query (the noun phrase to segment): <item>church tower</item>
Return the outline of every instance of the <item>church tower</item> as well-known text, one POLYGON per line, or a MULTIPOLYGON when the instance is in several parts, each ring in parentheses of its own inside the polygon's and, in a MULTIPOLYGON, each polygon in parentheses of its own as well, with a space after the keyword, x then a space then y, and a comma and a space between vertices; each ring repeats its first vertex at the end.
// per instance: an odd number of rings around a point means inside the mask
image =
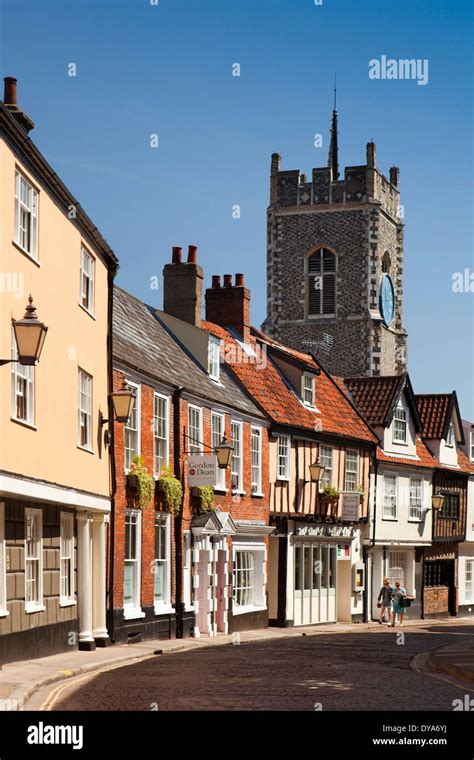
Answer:
POLYGON ((366 165, 345 167, 343 179, 339 179, 338 150, 338 115, 335 107, 332 116, 331 141, 327 167, 312 169, 311 182, 298 170, 280 170, 281 158, 275 152, 271 159, 270 202, 267 214, 267 315, 263 329, 276 339, 298 350, 315 353, 329 371, 344 376, 401 374, 407 368, 407 335, 402 318, 403 286, 403 226, 400 215, 399 169, 391 167, 388 180, 376 166, 376 148, 373 142, 367 144, 366 165))

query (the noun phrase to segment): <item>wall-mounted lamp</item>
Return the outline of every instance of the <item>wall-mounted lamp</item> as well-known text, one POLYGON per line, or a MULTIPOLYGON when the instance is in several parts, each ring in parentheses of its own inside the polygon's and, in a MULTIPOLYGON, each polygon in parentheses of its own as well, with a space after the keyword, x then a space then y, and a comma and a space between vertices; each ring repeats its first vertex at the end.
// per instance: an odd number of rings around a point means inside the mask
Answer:
POLYGON ((31 294, 30 294, 24 317, 18 320, 13 320, 12 324, 14 331, 18 355, 18 359, 10 359, 0 360, 0 366, 13 362, 18 362, 23 365, 34 366, 39 360, 48 328, 38 318, 31 294))
POLYGON ((432 507, 434 511, 434 512, 438 512, 443 508, 445 500, 445 496, 440 493, 436 493, 432 495, 432 507))
POLYGON ((316 460, 313 464, 309 465, 310 477, 311 482, 318 482, 322 477, 326 468, 320 464, 316 460))
MULTIPOLYGON (((122 386, 118 391, 111 392, 110 397, 113 403, 114 417, 115 421, 122 423, 126 423, 132 413, 134 401, 134 395, 129 386, 127 385, 124 376, 122 386)), ((108 446, 110 443, 110 431, 105 431, 105 442, 108 446)), ((111 420, 103 418, 101 413, 100 420, 101 427, 109 422, 111 420)))

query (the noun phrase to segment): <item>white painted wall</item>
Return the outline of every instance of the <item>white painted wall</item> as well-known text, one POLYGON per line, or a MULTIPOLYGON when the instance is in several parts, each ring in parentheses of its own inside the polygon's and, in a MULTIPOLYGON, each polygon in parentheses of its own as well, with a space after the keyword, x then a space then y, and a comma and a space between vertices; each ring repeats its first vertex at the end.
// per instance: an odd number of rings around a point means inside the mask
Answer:
POLYGON ((383 429, 382 434, 383 448, 385 452, 408 456, 416 456, 416 433, 415 426, 408 407, 405 393, 403 393, 399 403, 405 410, 408 422, 407 431, 407 439, 406 443, 399 442, 393 440, 394 418, 389 427, 383 429))
POLYGON ((409 542, 423 543, 431 540, 432 518, 431 503, 432 493, 431 472, 414 467, 413 469, 407 467, 389 463, 383 465, 379 463, 377 480, 376 509, 376 542, 384 541, 389 542, 395 541, 400 543, 409 542), (384 496, 384 474, 395 474, 397 478, 397 515, 396 519, 383 518, 384 496), (409 518, 410 504, 410 477, 422 477, 423 483, 422 502, 424 507, 430 511, 425 512, 422 520, 414 520, 409 518))

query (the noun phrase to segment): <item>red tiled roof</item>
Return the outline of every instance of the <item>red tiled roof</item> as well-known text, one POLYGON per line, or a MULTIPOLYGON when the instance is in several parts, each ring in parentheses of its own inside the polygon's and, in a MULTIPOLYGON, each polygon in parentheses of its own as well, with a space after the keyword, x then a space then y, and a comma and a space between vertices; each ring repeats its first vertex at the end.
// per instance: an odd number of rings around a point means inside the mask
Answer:
MULTIPOLYGON (((252 397, 275 423, 311 430, 319 430, 350 438, 373 442, 377 441, 376 437, 320 365, 310 355, 283 348, 290 354, 302 361, 315 372, 321 372, 316 379, 316 405, 320 413, 313 412, 304 406, 282 375, 268 354, 265 361, 257 362, 243 361, 226 349, 228 346, 237 347, 237 341, 226 329, 203 320, 202 327, 223 340, 225 344, 226 361, 252 397)), ((257 330, 250 340, 250 345, 254 348, 258 345, 271 348, 273 342, 257 330)))
POLYGON ((406 379, 406 374, 392 376, 360 377, 345 378, 344 382, 357 408, 372 426, 386 426, 391 412, 398 398, 406 379))
POLYGON ((416 444, 416 454, 418 458, 417 460, 398 456, 392 456, 384 452, 381 447, 378 447, 377 452, 377 460, 384 462, 392 462, 396 464, 405 464, 416 467, 430 468, 432 469, 439 466, 438 460, 434 457, 420 437, 417 435, 416 444))
POLYGON ((427 439, 440 439, 444 437, 444 433, 446 426, 447 415, 452 407, 452 399, 453 393, 441 394, 416 395, 417 406, 422 424, 423 434, 427 439))
MULTIPOLYGON (((474 474, 474 463, 470 461, 466 454, 462 450, 458 448, 458 467, 461 471, 474 474)), ((455 470, 457 468, 444 468, 449 469, 455 470)), ((441 467, 443 465, 438 465, 441 467)))

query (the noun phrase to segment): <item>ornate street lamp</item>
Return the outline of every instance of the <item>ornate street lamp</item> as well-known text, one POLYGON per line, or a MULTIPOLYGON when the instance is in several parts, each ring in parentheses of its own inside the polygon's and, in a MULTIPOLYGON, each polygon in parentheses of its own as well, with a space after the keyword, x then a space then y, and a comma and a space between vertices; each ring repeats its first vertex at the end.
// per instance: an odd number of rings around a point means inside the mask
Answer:
POLYGON ((31 294, 30 294, 24 317, 21 319, 12 321, 13 326, 18 355, 18 359, 0 360, 0 365, 4 365, 11 362, 18 362, 24 365, 34 366, 39 360, 48 328, 38 318, 31 294))
POLYGON ((309 465, 310 476, 311 482, 318 482, 322 477, 326 468, 320 464, 316 460, 313 464, 309 465))
POLYGON ((440 493, 436 493, 432 495, 432 507, 435 512, 438 512, 443 508, 445 500, 445 496, 440 493))
POLYGON ((120 390, 111 393, 111 397, 115 414, 116 421, 122 423, 127 423, 133 409, 134 399, 133 393, 128 385, 127 385, 124 376, 122 386, 120 390))
POLYGON ((230 465, 232 454, 234 448, 228 441, 224 433, 220 444, 215 447, 215 453, 217 456, 218 465, 220 469, 227 469, 230 465))

